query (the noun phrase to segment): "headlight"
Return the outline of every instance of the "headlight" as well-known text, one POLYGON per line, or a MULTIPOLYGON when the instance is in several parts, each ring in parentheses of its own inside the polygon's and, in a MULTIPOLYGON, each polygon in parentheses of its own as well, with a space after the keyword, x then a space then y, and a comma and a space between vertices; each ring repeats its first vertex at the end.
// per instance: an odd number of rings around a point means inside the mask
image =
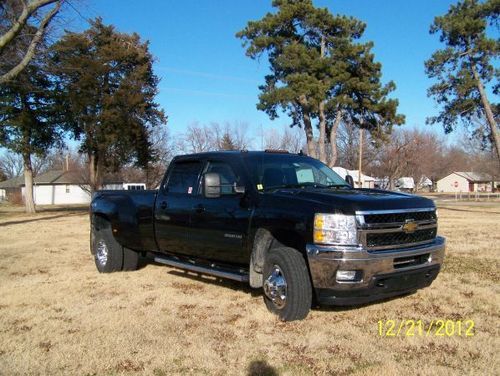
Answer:
POLYGON ((314 220, 314 243, 319 244, 332 244, 353 245, 357 245, 357 234, 355 217, 351 215, 335 214, 326 214, 316 213, 314 220))

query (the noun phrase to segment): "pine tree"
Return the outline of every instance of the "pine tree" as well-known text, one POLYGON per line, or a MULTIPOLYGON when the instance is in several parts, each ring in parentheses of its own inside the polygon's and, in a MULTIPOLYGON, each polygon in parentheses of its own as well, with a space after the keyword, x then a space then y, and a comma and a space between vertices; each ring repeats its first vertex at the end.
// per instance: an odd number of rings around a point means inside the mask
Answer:
POLYGON ((302 127, 306 135, 308 154, 325 162, 329 153, 329 164, 334 165, 337 156, 336 137, 338 127, 341 121, 370 130, 374 136, 381 136, 390 131, 393 124, 400 124, 404 122, 404 117, 396 113, 398 101, 386 97, 396 86, 391 82, 385 86, 381 84, 381 65, 375 62, 371 52, 372 44, 355 42, 363 35, 365 24, 352 17, 333 15, 325 8, 315 8, 311 0, 274 0, 273 5, 277 10, 275 14, 269 13, 258 21, 252 21, 236 36, 242 39, 248 56, 254 59, 266 54, 270 64, 271 73, 265 77, 265 84, 259 87, 261 91, 257 108, 264 111, 274 120, 282 110, 292 118, 292 125, 302 127), (319 132, 318 144, 319 154, 317 156, 314 138, 314 121, 316 121, 319 132), (328 144, 331 150, 328 154, 326 149, 328 144))
POLYGON ((489 31, 498 30, 498 18, 500 11, 500 2, 496 0, 488 0, 482 3, 476 0, 465 0, 452 5, 444 16, 436 17, 430 29, 431 34, 439 33, 441 42, 445 44, 445 48, 437 51, 425 63, 426 72, 429 77, 438 81, 428 89, 428 95, 435 98, 436 102, 442 106, 442 110, 438 115, 427 119, 430 124, 441 123, 444 127, 446 133, 452 132, 461 122, 471 126, 477 118, 485 118, 489 128, 489 137, 497 155, 500 167, 500 139, 498 119, 499 104, 491 103, 488 97, 488 92, 498 95, 500 91, 500 86, 498 80, 500 76, 500 69, 494 67, 493 62, 499 58, 500 50, 500 42, 498 38, 487 36, 489 31))
POLYGON ((24 197, 26 212, 35 213, 35 207, 33 195, 33 172, 32 159, 34 155, 42 156, 54 145, 61 142, 63 133, 54 110, 53 87, 50 77, 44 68, 44 64, 35 58, 27 68, 19 73, 16 78, 8 81, 0 86, 0 135, 0 145, 6 148, 11 152, 22 155, 25 184, 25 193, 24 197))
POLYGON ((59 96, 58 103, 63 122, 72 133, 74 138, 82 140, 80 151, 88 156, 90 172, 90 182, 91 190, 100 189, 104 171, 117 171, 123 164, 134 162, 137 166, 145 167, 154 157, 148 135, 153 127, 166 122, 166 117, 155 101, 159 79, 153 72, 153 57, 149 51, 148 42, 142 42, 137 34, 118 33, 114 27, 104 25, 98 17, 91 24, 89 29, 81 33, 67 33, 52 49, 53 70, 56 77, 59 96))
POLYGON ((220 150, 237 150, 235 143, 232 138, 228 132, 225 132, 222 137, 220 141, 220 145, 219 146, 220 150))

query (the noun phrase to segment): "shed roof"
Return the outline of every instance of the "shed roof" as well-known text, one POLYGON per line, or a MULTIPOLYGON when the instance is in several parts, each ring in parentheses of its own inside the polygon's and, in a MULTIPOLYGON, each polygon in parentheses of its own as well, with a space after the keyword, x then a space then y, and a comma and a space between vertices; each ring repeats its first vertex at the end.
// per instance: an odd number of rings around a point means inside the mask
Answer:
MULTIPOLYGON (((85 184, 85 178, 80 171, 51 170, 38 175, 33 179, 34 185, 55 185, 59 184, 74 185, 80 185, 85 184)), ((19 188, 23 187, 25 185, 24 176, 21 176, 0 182, 0 189, 19 188)), ((124 180, 118 179, 106 179, 105 177, 103 184, 122 184, 124 180)))
MULTIPOLYGON (((74 171, 53 170, 40 174, 35 177, 33 181, 35 185, 41 185, 64 184, 81 184, 83 179, 80 173, 74 171)), ((19 188, 25 185, 24 176, 21 176, 1 182, 0 183, 0 189, 13 188, 19 188)))
POLYGON ((24 176, 18 176, 20 177, 16 177, 0 182, 0 189, 18 188, 24 185, 24 176))
POLYGON ((493 179, 492 178, 491 176, 485 173, 479 172, 453 172, 456 174, 463 177, 469 181, 472 182, 489 182, 493 179))

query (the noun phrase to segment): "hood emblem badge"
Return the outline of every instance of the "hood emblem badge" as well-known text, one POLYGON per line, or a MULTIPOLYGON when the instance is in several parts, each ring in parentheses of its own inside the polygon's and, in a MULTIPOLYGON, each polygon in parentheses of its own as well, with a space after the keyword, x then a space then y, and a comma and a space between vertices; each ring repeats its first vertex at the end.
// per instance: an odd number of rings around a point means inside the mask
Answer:
POLYGON ((402 229, 406 234, 410 234, 415 232, 418 228, 419 227, 417 223, 412 219, 408 219, 407 221, 406 219, 404 226, 403 224, 402 229))

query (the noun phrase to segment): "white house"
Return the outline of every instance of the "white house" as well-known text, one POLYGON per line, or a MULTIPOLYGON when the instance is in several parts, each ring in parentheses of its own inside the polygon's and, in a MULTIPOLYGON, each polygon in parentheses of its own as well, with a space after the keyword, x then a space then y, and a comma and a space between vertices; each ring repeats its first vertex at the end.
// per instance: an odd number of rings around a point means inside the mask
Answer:
POLYGON ((332 170, 338 174, 338 175, 344 179, 349 175, 353 177, 354 183, 354 188, 374 188, 375 184, 375 178, 361 173, 361 187, 359 184, 359 170, 348 170, 342 167, 332 167, 332 170))
POLYGON ((492 177, 489 175, 484 173, 470 172, 454 172, 437 181, 437 192, 492 192, 492 177))
MULTIPOLYGON (((57 170, 53 170, 39 175, 34 178, 34 183, 33 190, 34 200, 36 205, 53 205, 76 204, 86 204, 90 203, 90 192, 84 185, 80 183, 83 179, 77 172, 57 170)), ((22 186, 22 196, 24 197, 25 186, 22 186)))
MULTIPOLYGON (((56 205, 89 204, 91 199, 89 185, 82 182, 86 179, 79 172, 73 171, 53 170, 39 175, 34 178, 33 192, 34 200, 36 205, 56 205)), ((23 176, 5 181, 0 183, 0 197, 6 197, 7 200, 9 195, 19 192, 24 199, 25 188, 23 176)), ((136 190, 145 189, 145 184, 140 183, 105 182, 103 189, 117 189, 136 190)))

